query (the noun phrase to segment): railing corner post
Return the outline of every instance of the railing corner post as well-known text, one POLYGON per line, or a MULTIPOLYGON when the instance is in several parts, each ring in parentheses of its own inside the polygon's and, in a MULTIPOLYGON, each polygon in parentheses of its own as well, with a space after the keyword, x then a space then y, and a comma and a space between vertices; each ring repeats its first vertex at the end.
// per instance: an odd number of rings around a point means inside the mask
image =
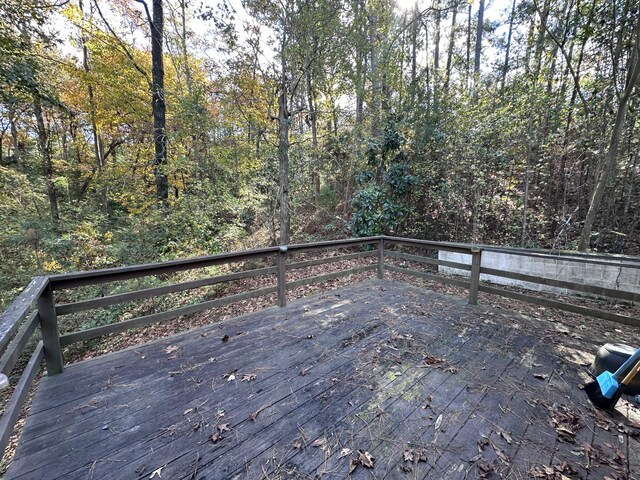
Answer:
POLYGON ((288 247, 285 245, 279 247, 277 258, 277 288, 278 306, 282 307, 286 306, 286 258, 288 247))
POLYGON ((469 304, 473 305, 477 305, 480 280, 480 276, 481 260, 482 250, 476 246, 471 249, 472 260, 471 265, 471 272, 469 290, 469 304))
POLYGON ((378 259, 377 272, 377 276, 380 280, 384 278, 384 239, 385 238, 381 237, 380 238, 378 246, 378 259))
POLYGON ((49 282, 38 299, 37 305, 38 309, 38 313, 41 330, 48 375, 54 375, 63 372, 63 359, 58 324, 52 287, 49 282))

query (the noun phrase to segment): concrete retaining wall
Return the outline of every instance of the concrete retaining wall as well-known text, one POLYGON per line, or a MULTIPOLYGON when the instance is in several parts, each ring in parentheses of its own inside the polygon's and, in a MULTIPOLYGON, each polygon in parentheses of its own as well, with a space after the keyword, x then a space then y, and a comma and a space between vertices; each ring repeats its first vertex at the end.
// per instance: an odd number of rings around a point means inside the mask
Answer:
MULTIPOLYGON (((556 258, 534 257, 498 252, 482 251, 482 267, 491 268, 571 282, 601 286, 607 288, 640 293, 640 269, 634 268, 618 267, 620 263, 638 266, 638 262, 626 262, 620 259, 615 259, 616 265, 591 264, 565 260, 560 257, 556 258)), ((481 274, 481 280, 485 280, 496 284, 516 286, 533 290, 562 294, 586 294, 565 289, 489 275, 481 274)), ((439 251, 438 259, 467 264, 471 264, 471 256, 452 252, 439 251)), ((448 267, 439 266, 439 272, 470 277, 470 272, 448 267)))

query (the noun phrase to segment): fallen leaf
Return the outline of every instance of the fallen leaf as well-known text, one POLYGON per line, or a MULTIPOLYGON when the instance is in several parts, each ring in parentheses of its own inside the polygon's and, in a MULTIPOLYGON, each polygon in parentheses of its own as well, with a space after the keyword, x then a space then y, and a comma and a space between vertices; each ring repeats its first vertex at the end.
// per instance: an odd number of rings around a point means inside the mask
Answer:
POLYGON ((156 475, 158 478, 162 478, 161 476, 161 472, 163 468, 164 467, 159 467, 159 468, 153 471, 150 476, 149 479, 153 479, 156 475))
POLYGON ((547 379, 548 375, 544 374, 536 373, 534 373, 533 376, 538 379, 543 380, 547 379))
POLYGON ((411 450, 405 450, 403 454, 403 460, 406 462, 413 462, 414 460, 413 451, 411 450))
POLYGON ((227 381, 232 381, 236 380, 236 376, 234 374, 230 374, 227 379, 227 381))
POLYGON ((352 452, 353 451, 349 448, 343 448, 340 452, 338 458, 340 459, 345 457, 351 454, 352 452))
POLYGON ((222 433, 230 430, 228 422, 223 424, 221 424, 217 425, 217 428, 220 433, 222 433))
POLYGON ((325 437, 321 437, 323 438, 316 439, 312 444, 313 447, 320 448, 325 448, 327 443, 327 439, 325 437))
POLYGON ((216 444, 217 443, 224 439, 224 437, 221 432, 216 432, 210 436, 209 439, 212 443, 216 444))
POLYGON ((254 374, 244 374, 242 377, 241 382, 248 381, 246 382, 250 382, 256 379, 256 375, 254 374))
POLYGON ((491 445, 493 449, 498 457, 505 465, 509 465, 509 459, 507 455, 499 448, 492 442, 491 445))
POLYGON ((375 458, 368 452, 361 449, 358 450, 359 455, 358 459, 360 464, 367 468, 371 469, 375 468, 374 467, 375 458))
POLYGON ((513 440, 512 441, 512 437, 507 433, 501 430, 499 433, 499 434, 507 443, 507 444, 511 445, 513 440))
POLYGON ((192 408, 190 408, 186 410, 183 413, 183 415, 186 415, 190 413, 195 409, 192 408))
POLYGON ((224 335, 222 338, 223 343, 224 342, 227 342, 228 341, 230 337, 228 335, 224 335))
POLYGON ((437 418, 434 426, 435 430, 439 430, 442 424, 443 416, 441 413, 437 418))
POLYGON ((168 354, 170 354, 174 352, 179 350, 179 347, 174 345, 171 345, 166 347, 165 352, 168 354))
POLYGON ((348 471, 349 475, 356 469, 359 464, 359 460, 358 459, 350 458, 349 466, 349 470, 348 471))

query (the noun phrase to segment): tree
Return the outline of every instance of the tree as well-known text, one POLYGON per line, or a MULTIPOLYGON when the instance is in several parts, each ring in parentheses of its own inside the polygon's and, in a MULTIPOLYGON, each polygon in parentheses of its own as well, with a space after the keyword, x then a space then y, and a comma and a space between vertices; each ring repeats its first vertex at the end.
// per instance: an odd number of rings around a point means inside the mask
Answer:
POLYGON ((635 29, 635 37, 631 46, 631 53, 628 63, 626 80, 624 90, 618 102, 615 120, 611 132, 606 153, 591 198, 588 210, 580 237, 578 247, 579 251, 584 251, 589 247, 592 230, 596 215, 600 208, 606 185, 614 169, 617 159, 618 150, 627 114, 629 102, 633 93, 637 88, 638 81, 640 77, 640 22, 637 22, 635 29))
POLYGON ((164 83, 164 68, 163 45, 164 25, 163 0, 152 0, 153 18, 151 15, 145 0, 135 0, 144 6, 151 33, 152 79, 151 87, 152 95, 151 100, 153 115, 154 149, 155 153, 153 160, 156 189, 156 199, 164 208, 168 208, 169 184, 166 169, 167 163, 166 106, 164 83))

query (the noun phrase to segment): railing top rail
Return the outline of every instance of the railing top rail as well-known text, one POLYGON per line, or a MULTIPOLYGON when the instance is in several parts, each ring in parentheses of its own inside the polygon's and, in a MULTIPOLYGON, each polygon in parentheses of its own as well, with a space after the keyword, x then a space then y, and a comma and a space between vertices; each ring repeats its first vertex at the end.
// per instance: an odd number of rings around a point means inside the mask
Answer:
POLYGON ((388 236, 385 235, 380 237, 387 241, 408 245, 413 245, 425 247, 431 247, 435 249, 439 249, 462 253, 465 254, 470 254, 479 247, 477 245, 460 243, 431 241, 427 240, 421 240, 409 238, 388 236))
MULTIPOLYGON (((49 277, 53 289, 55 290, 128 279, 138 277, 167 273, 205 267, 232 261, 239 261, 267 256, 278 252, 280 247, 270 247, 205 256, 186 259, 136 265, 54 275, 49 277)), ((367 244, 378 240, 382 237, 367 237, 361 238, 287 245, 288 252, 367 244)))
POLYGON ((48 278, 44 276, 39 276, 33 278, 29 284, 4 312, 0 313, 0 352, 2 352, 8 344, 21 322, 29 312, 48 283, 48 278))
POLYGON ((112 268, 54 275, 49 277, 54 290, 115 281, 138 277, 169 273, 215 265, 232 261, 239 261, 262 257, 278 252, 278 247, 263 248, 205 256, 163 262, 143 264, 112 268))
POLYGON ((338 240, 315 242, 300 244, 287 245, 287 251, 290 252, 321 249, 345 246, 353 246, 373 243, 378 241, 383 237, 379 236, 373 236, 371 237, 351 238, 338 240))

